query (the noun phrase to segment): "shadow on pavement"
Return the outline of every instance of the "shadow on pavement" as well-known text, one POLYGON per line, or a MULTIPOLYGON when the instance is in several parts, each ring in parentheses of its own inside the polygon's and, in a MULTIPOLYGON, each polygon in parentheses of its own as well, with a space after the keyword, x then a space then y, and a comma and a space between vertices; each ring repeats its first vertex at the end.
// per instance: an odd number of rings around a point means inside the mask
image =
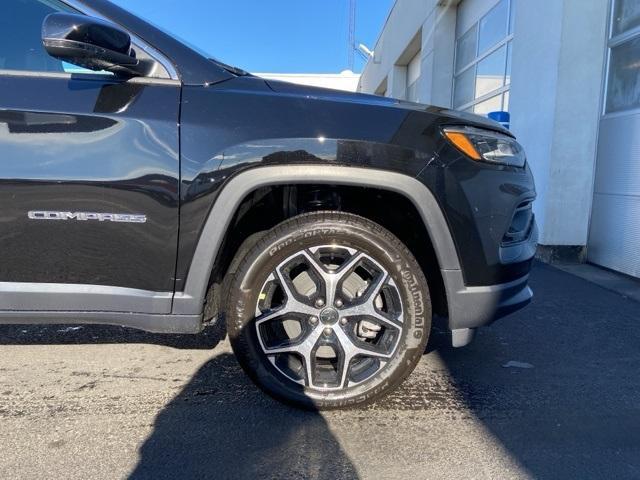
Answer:
POLYGON ((129 479, 196 478, 227 479, 325 479, 329 480, 359 478, 355 468, 331 432, 322 416, 316 412, 302 411, 287 407, 271 399, 251 385, 231 354, 226 353, 214 358, 202 367, 176 398, 157 416, 152 434, 141 448, 139 462, 129 479))
POLYGON ((536 265, 531 282, 536 296, 533 305, 480 331, 474 343, 464 349, 454 349, 441 345, 436 348, 448 369, 456 391, 467 408, 534 478, 640 478, 640 304, 583 280, 545 265, 536 265))
MULTIPOLYGON (((189 478, 234 479, 358 479, 358 473, 319 412, 303 411, 285 406, 273 400, 253 385, 231 353, 222 353, 203 365, 180 392, 156 417, 152 433, 141 447, 139 461, 129 479, 166 479, 189 478)), ((159 335, 118 327, 94 325, 0 325, 0 345, 147 344, 155 344, 180 349, 212 349, 224 339, 226 333, 224 323, 206 328, 200 335, 159 335)))
POLYGON ((122 327, 101 325, 0 325, 0 345, 73 345, 96 344, 145 344, 160 345, 178 349, 214 349, 225 336, 224 325, 220 324, 215 326, 207 327, 202 333, 195 335, 155 334, 122 327))

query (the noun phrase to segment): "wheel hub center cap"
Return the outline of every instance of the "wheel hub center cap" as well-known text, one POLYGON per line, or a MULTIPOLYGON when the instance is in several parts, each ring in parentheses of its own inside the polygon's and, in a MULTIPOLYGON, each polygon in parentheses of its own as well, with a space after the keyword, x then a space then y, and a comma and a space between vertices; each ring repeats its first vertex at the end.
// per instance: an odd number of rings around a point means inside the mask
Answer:
POLYGON ((332 325, 337 323, 339 319, 339 313, 336 309, 332 307, 324 308, 320 313, 319 317, 322 323, 326 325, 332 325))

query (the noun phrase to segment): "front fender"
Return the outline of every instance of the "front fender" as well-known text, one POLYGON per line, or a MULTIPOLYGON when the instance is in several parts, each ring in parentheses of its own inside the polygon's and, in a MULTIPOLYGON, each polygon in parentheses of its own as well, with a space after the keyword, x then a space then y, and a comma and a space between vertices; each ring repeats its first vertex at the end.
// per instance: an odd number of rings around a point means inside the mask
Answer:
MULTIPOLYGON (((213 206, 208 215, 190 264, 183 291, 175 294, 173 304, 173 314, 198 314, 202 313, 209 277, 226 232, 242 200, 251 192, 262 187, 286 184, 323 184, 368 187, 387 190, 403 195, 414 204, 422 219, 429 234, 437 256, 445 281, 450 278, 461 282, 462 275, 458 255, 445 218, 434 196, 426 186, 414 178, 403 174, 375 169, 327 165, 289 165, 285 166, 263 166, 249 169, 235 175, 222 188, 213 206)), ((449 292, 449 285, 444 285, 449 292)))

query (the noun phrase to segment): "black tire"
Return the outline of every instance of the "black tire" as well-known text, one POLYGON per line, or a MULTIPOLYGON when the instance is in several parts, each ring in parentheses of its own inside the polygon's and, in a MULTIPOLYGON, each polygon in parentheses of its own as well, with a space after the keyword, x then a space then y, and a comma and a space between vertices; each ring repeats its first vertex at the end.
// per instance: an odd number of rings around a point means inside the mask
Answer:
MULTIPOLYGON (((387 394, 396 387, 412 372, 425 350, 431 326, 431 303, 426 279, 415 258, 399 239, 379 225, 356 215, 337 212, 314 212, 289 219, 266 233, 246 254, 230 281, 225 310, 228 331, 232 347, 242 367, 258 386, 277 399, 306 409, 328 409, 352 407, 371 403, 387 394), (375 274, 389 280, 381 280, 379 284, 388 283, 365 297, 373 298, 372 305, 381 305, 382 288, 385 293, 384 305, 391 304, 393 295, 400 303, 392 313, 401 315, 399 328, 382 323, 372 325, 381 333, 370 332, 371 323, 365 323, 363 331, 360 316, 350 320, 342 317, 344 331, 351 335, 366 335, 344 343, 369 346, 367 335, 386 335, 383 339, 370 341, 381 343, 370 347, 391 352, 383 361, 378 358, 369 359, 367 355, 354 357, 346 372, 336 367, 336 379, 343 373, 348 376, 344 384, 337 380, 336 389, 327 391, 297 383, 283 374, 269 358, 265 352, 256 322, 256 307, 263 298, 268 278, 275 279, 283 261, 300 252, 321 256, 320 245, 339 245, 349 252, 361 252, 374 273, 378 267, 387 271, 375 274), (353 370, 359 368, 373 373, 360 383, 355 380, 353 370)), ((309 364, 321 370, 323 375, 331 374, 331 365, 345 364, 337 354, 327 360, 317 358, 309 364)), ((314 325, 323 327, 323 335, 327 335, 326 321, 332 321, 336 309, 325 307, 318 323, 318 317, 309 317, 314 325)), ((306 384, 310 375, 315 380, 316 370, 306 371, 304 355, 299 357, 305 376, 299 381, 306 384)), ((360 266, 352 267, 354 273, 346 272, 345 277, 353 275, 360 266)), ((339 326, 335 323, 333 336, 337 335, 339 326)), ((348 350, 333 349, 329 346, 329 351, 343 352, 348 350)), ((302 328, 312 329, 301 321, 302 328)), ((315 293, 330 291, 328 287, 315 293)), ((287 352, 287 362, 291 363, 290 356, 287 352)), ((342 280, 342 289, 348 280, 342 280)), ((275 281, 275 289, 280 288, 275 281)))

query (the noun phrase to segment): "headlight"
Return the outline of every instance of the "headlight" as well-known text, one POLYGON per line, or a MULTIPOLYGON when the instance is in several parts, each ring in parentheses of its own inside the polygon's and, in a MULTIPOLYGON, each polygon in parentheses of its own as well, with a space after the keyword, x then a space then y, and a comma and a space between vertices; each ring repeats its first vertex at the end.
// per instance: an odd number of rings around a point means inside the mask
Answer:
POLYGON ((520 167, 524 167, 526 159, 524 151, 517 141, 513 138, 507 135, 487 130, 471 127, 447 127, 442 130, 445 136, 456 148, 471 158, 478 161, 484 161, 496 164, 520 167))

